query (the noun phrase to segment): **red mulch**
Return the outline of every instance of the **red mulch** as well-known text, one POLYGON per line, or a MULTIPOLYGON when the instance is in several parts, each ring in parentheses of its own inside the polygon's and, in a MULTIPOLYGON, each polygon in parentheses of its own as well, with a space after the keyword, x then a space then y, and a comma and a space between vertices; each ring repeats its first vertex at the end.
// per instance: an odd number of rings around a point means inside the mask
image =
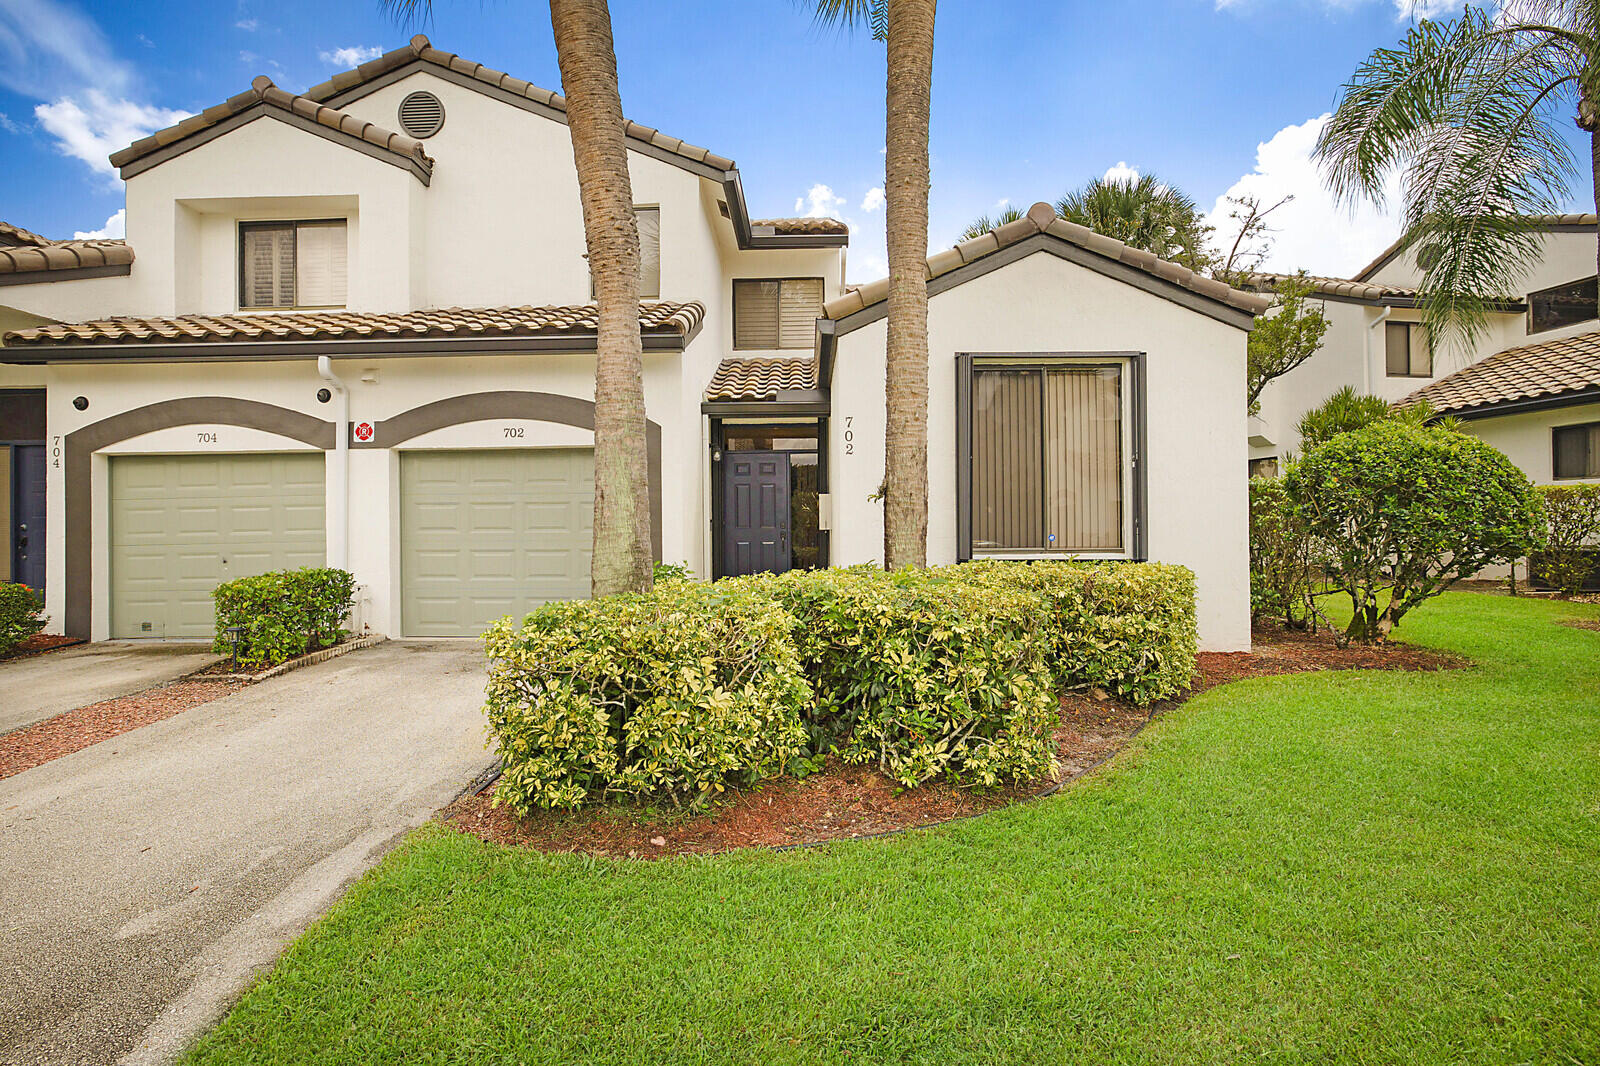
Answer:
POLYGON ((824 769, 803 779, 782 776, 751 789, 735 791, 710 811, 697 815, 639 805, 609 804, 572 812, 539 811, 524 820, 505 806, 493 806, 493 787, 459 800, 439 815, 446 825, 493 842, 542 850, 652 859, 675 854, 709 854, 747 847, 796 845, 873 835, 938 823, 991 810, 1038 795, 1096 767, 1125 746, 1149 720, 1207 688, 1242 678, 1329 669, 1433 670, 1470 665, 1463 659, 1402 644, 1336 649, 1330 632, 1313 633, 1258 628, 1250 653, 1200 653, 1192 689, 1181 696, 1143 709, 1099 694, 1071 693, 1061 697, 1062 716, 1054 732, 1060 771, 1056 779, 1031 782, 996 791, 974 792, 937 781, 906 791, 874 769, 830 760, 824 769))
POLYGON ((84 643, 83 639, 56 634, 39 633, 31 636, 17 644, 9 651, 0 656, 1 661, 33 656, 47 652, 84 643))
POLYGON ((212 681, 184 681, 143 691, 60 714, 35 724, 0 735, 0 779, 16 774, 237 691, 240 685, 234 682, 212 681))

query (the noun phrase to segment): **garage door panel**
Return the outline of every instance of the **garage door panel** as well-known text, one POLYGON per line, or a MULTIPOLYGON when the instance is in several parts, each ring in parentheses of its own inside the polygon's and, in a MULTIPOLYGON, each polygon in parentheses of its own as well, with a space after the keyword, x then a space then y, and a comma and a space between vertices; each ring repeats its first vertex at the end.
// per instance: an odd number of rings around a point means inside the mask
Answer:
POLYGON ((221 582, 270 570, 323 565, 325 559, 324 458, 321 453, 284 455, 267 453, 217 456, 112 456, 110 466, 111 636, 209 638, 214 626, 213 590, 221 582))
POLYGON ((509 614, 517 617, 544 602, 588 596, 593 498, 593 452, 587 449, 531 450, 514 451, 408 452, 401 457, 402 627, 409 636, 476 635, 492 620, 509 614))

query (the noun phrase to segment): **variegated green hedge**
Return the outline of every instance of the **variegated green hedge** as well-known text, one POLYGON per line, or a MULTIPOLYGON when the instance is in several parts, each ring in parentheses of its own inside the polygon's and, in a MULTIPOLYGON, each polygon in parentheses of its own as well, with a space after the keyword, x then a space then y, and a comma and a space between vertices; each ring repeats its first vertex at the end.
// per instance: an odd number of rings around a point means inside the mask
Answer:
POLYGON ((815 756, 832 751, 851 761, 872 762, 908 788, 938 776, 979 787, 1036 778, 1051 770, 1057 690, 1097 686, 1144 704, 1185 688, 1195 656, 1194 580, 1187 569, 1160 565, 984 562, 890 574, 864 567, 725 580, 711 585, 662 580, 651 593, 546 605, 518 624, 504 619, 486 634, 490 663, 487 713, 506 768, 496 794, 517 809, 574 806, 604 795, 659 796, 699 805, 727 788, 811 765, 815 756))

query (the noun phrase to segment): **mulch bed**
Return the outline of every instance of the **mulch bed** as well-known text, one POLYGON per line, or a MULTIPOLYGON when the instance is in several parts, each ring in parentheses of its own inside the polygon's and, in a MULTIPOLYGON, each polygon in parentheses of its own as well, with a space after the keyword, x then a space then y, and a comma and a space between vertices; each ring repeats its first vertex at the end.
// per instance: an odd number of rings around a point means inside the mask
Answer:
POLYGON ((39 633, 31 636, 17 644, 9 651, 0 656, 0 662, 39 655, 48 652, 85 643, 81 638, 72 637, 56 634, 39 633))
POLYGON ((1600 631, 1600 619, 1584 618, 1572 618, 1563 620, 1560 624, 1574 628, 1596 631, 1600 631))
POLYGON ((73 710, 0 736, 0 779, 8 777, 237 691, 242 686, 237 682, 214 681, 183 681, 73 710))
POLYGON ((493 786, 463 798, 441 812, 440 819, 452 828, 493 842, 547 851, 651 859, 677 854, 710 854, 748 847, 783 847, 870 836, 976 815, 1052 791, 1060 784, 1091 770, 1122 749, 1147 722, 1206 689, 1242 678, 1333 669, 1436 670, 1470 665, 1468 660, 1402 644, 1336 649, 1332 634, 1257 628, 1249 653, 1200 653, 1192 688, 1182 696, 1143 709, 1096 693, 1070 693, 1061 698, 1061 717, 1053 735, 1061 772, 1057 778, 980 793, 937 782, 906 791, 873 768, 830 761, 824 769, 803 779, 780 777, 748 790, 734 791, 716 808, 698 815, 641 805, 609 804, 572 812, 539 811, 524 820, 506 807, 493 805, 493 786))

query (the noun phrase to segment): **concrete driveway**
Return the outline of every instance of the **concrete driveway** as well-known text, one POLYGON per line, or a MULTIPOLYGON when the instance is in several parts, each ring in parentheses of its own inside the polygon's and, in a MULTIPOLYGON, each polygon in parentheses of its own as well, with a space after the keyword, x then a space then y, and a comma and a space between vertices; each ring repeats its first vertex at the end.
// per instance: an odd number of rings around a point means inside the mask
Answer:
POLYGON ((0 792, 0 1064, 166 1062, 220 1015, 245 984, 407 830, 424 822, 492 763, 480 712, 486 667, 477 642, 390 642, 279 677, 1 781, 0 792))
POLYGON ((0 734, 65 712, 174 680, 217 660, 209 645, 126 642, 99 642, 0 663, 0 734))

